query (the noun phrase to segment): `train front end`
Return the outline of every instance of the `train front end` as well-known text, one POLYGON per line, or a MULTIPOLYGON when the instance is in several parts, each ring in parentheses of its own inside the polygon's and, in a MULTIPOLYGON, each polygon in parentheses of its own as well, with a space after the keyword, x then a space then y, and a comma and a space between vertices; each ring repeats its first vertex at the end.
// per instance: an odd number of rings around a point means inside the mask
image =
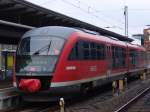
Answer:
POLYGON ((49 90, 51 83, 52 78, 55 71, 56 66, 63 47, 65 40, 65 39, 55 35, 53 35, 52 31, 45 31, 45 28, 44 30, 45 32, 39 30, 31 31, 24 35, 20 42, 20 43, 18 46, 16 54, 15 70, 14 81, 14 86, 16 86, 17 87, 19 91, 27 93, 37 93, 40 91, 45 91, 49 90))

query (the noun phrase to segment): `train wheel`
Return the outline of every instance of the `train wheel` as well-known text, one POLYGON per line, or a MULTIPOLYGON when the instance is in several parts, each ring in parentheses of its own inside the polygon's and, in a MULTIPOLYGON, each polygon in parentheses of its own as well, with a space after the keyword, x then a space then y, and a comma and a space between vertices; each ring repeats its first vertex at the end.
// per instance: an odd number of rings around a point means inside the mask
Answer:
POLYGON ((85 83, 81 84, 80 90, 81 94, 84 94, 82 95, 90 93, 93 89, 93 82, 88 82, 90 83, 85 83))

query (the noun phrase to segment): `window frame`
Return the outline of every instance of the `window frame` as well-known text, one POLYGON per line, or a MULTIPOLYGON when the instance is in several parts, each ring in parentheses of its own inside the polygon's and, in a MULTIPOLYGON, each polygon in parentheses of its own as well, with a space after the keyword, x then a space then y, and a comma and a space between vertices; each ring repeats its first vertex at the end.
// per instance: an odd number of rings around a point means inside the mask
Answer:
POLYGON ((105 43, 92 41, 88 40, 87 40, 80 39, 76 41, 71 50, 68 57, 68 60, 72 61, 73 60, 82 60, 80 61, 85 60, 94 60, 92 61, 97 60, 105 60, 106 58, 106 47, 105 43), (75 47, 78 42, 80 42, 80 44, 77 53, 78 51, 79 56, 73 59, 72 57, 71 59, 71 55, 73 51, 74 48, 75 50, 75 47), (100 55, 98 58, 98 53, 97 53, 99 50, 100 55), (95 52, 95 55, 92 55, 92 52, 95 52), (85 53, 89 54, 86 56, 85 53), (97 48, 100 47, 99 49, 97 48))

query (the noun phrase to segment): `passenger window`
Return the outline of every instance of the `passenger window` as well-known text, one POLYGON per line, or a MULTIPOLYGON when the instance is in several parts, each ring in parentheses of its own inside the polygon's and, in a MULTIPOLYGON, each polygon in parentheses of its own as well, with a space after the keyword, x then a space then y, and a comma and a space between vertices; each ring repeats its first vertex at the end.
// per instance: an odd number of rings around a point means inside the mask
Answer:
POLYGON ((74 47, 73 47, 69 57, 69 60, 74 60, 78 59, 79 54, 78 53, 78 42, 77 42, 74 47))
POLYGON ((124 48, 118 47, 116 46, 112 46, 111 50, 112 48, 112 67, 114 68, 125 67, 126 63, 125 64, 126 56, 126 49, 124 48))
POLYGON ((97 50, 96 48, 97 55, 97 59, 105 59, 105 46, 102 44, 97 44, 97 50))
POLYGON ((100 60, 105 59, 105 45, 103 44, 99 44, 94 42, 84 41, 78 41, 73 48, 70 54, 69 59, 70 60, 100 60))
POLYGON ((136 66, 134 65, 136 65, 138 61, 138 56, 139 58, 138 53, 136 50, 130 50, 130 57, 131 61, 130 61, 132 65, 136 66))
POLYGON ((89 59, 90 59, 90 43, 88 42, 83 42, 83 59, 86 59, 84 60, 89 59))
POLYGON ((91 49, 91 59, 92 59, 96 60, 97 58, 96 49, 91 49))

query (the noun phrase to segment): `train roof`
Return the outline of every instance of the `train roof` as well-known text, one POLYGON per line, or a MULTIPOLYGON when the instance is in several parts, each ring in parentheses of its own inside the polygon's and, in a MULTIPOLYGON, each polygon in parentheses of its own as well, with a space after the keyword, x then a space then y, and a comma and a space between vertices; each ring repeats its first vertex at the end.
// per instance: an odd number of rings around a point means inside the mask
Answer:
POLYGON ((105 42, 109 44, 112 44, 117 46, 121 46, 124 47, 122 46, 126 47, 128 45, 131 49, 135 49, 144 50, 146 49, 142 46, 134 44, 127 42, 122 41, 113 37, 100 35, 95 35, 95 36, 87 34, 83 34, 85 35, 83 37, 81 32, 80 34, 82 38, 93 39, 94 41, 98 41, 105 42), (89 36, 86 36, 87 35, 89 36))
POLYGON ((56 36, 66 39, 68 39, 71 34, 75 32, 80 32, 80 34, 89 35, 86 37, 92 38, 90 39, 95 39, 103 41, 109 43, 116 44, 121 46, 125 46, 127 44, 129 47, 137 49, 138 48, 142 50, 143 48, 143 50, 145 49, 141 46, 136 45, 126 42, 120 40, 113 37, 100 35, 96 32, 90 31, 85 29, 77 28, 68 27, 58 26, 47 26, 45 27, 35 28, 29 31, 24 34, 23 38, 27 37, 36 36, 56 36), (93 36, 94 34, 95 35, 94 37, 96 38, 93 38, 93 36))
POLYGON ((144 50, 145 52, 146 49, 142 46, 130 43, 127 43, 128 46, 133 49, 138 49, 143 51, 144 50))
MULTIPOLYGON (((66 39, 74 32, 83 32, 89 34, 101 36, 100 35, 98 32, 92 31, 86 29, 75 27, 70 27, 56 26, 47 26, 45 27, 35 28, 25 33, 26 34, 22 37, 37 36, 41 36, 39 35, 44 36, 53 35, 61 37, 66 39)), ((106 36, 108 37, 115 40, 119 40, 118 39, 114 37, 106 36)), ((107 35, 102 35, 105 36, 107 35)))
POLYGON ((79 32, 80 30, 73 28, 69 27, 55 26, 47 26, 45 27, 35 28, 29 31, 24 34, 23 39, 24 37, 37 36, 47 36, 51 35, 52 37, 52 35, 61 37, 66 39, 74 32, 79 32))

